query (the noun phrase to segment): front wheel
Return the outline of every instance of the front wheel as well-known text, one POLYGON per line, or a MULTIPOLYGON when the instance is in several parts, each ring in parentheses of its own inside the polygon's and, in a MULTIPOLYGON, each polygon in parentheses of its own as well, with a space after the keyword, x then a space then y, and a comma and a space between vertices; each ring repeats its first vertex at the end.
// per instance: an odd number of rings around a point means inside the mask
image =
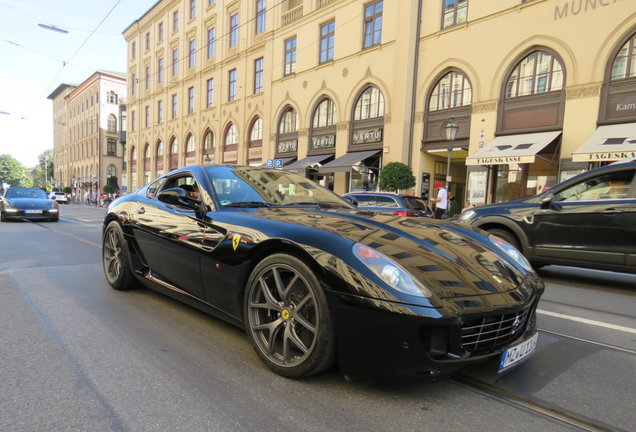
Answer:
POLYGON ((502 239, 514 247, 521 252, 522 252, 521 246, 519 241, 517 237, 513 234, 506 230, 502 229, 491 229, 487 232, 498 237, 502 239))
POLYGON ((258 264, 250 276, 247 284, 244 305, 245 322, 249 339, 260 358, 270 369, 280 375, 291 378, 302 378, 318 373, 331 365, 335 354, 335 340, 333 326, 325 296, 316 277, 308 266, 300 260, 287 254, 276 254, 268 257, 258 264))
POLYGON ((129 253, 123 234, 122 229, 116 221, 111 221, 107 227, 104 233, 102 248, 102 254, 103 266, 106 278, 111 287, 117 290, 126 290, 135 287, 135 278, 130 268, 129 253))

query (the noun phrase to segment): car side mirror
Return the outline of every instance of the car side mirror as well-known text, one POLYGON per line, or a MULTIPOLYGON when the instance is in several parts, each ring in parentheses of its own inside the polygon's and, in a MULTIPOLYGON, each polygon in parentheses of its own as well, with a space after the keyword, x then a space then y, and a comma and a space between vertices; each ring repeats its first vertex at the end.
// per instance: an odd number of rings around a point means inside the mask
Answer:
POLYGON ((540 208, 543 209, 561 210, 561 206, 555 203, 554 200, 554 195, 551 191, 544 196, 541 200, 540 208))
POLYGON ((346 196, 341 198, 343 198, 343 199, 355 207, 358 207, 359 203, 359 202, 355 197, 351 196, 346 196))
POLYGON ((187 196, 187 192, 183 189, 178 187, 164 190, 159 193, 157 197, 159 201, 169 204, 189 208, 194 210, 198 210, 201 204, 196 200, 187 196))

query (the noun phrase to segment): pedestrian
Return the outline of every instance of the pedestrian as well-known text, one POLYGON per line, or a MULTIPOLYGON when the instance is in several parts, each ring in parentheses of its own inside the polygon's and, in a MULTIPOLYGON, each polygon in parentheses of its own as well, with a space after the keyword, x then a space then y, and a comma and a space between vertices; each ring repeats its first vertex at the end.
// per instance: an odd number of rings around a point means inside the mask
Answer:
POLYGON ((86 204, 86 205, 90 205, 90 195, 87 189, 84 194, 84 200, 86 204))
POLYGON ((435 210, 435 219, 442 219, 447 211, 448 207, 448 194, 447 189, 443 187, 442 183, 438 182, 434 183, 434 188, 438 189, 437 198, 431 198, 431 201, 436 203, 435 210))

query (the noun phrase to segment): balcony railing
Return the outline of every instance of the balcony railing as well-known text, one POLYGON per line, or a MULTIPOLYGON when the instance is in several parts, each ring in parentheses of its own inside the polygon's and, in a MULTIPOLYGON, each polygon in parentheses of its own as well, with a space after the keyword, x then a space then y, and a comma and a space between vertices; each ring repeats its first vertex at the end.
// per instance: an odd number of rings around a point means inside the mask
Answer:
POLYGON ((290 10, 282 15, 282 26, 285 26, 294 22, 300 19, 303 15, 303 6, 301 5, 290 10))

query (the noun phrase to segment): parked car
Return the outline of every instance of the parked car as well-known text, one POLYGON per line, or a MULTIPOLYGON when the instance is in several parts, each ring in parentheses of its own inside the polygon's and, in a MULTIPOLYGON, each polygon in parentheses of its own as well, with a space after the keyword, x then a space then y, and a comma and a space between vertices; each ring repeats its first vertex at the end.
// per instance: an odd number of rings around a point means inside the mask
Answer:
POLYGON ((636 159, 611 164, 586 172, 561 183, 535 197, 473 208, 462 213, 459 218, 461 222, 483 229, 505 240, 519 250, 536 266, 555 264, 632 273, 636 273, 636 159))
POLYGON ((342 195, 346 199, 354 198, 357 208, 371 211, 399 216, 416 217, 434 217, 434 213, 431 207, 422 199, 418 197, 409 195, 403 195, 387 192, 352 192, 342 195))
POLYGON ((70 200, 67 194, 63 192, 51 192, 49 196, 52 200, 53 199, 59 203, 67 204, 71 201, 70 200))
POLYGON ((299 378, 314 374, 337 363, 342 373, 349 376, 384 375, 404 375, 434 380, 471 363, 497 358, 500 371, 514 367, 531 354, 537 342, 535 311, 544 286, 525 259, 505 242, 462 224, 423 218, 411 218, 360 211, 329 190, 291 172, 257 167, 225 166, 189 166, 170 172, 142 188, 111 203, 104 218, 102 257, 106 280, 114 289, 123 290, 143 284, 244 328, 258 356, 273 371, 286 377, 299 378), (197 184, 200 198, 191 197, 186 189, 197 184))
POLYGON ((24 220, 22 219, 37 220, 47 220, 57 222, 59 219, 59 211, 57 201, 51 200, 43 190, 34 188, 23 188, 13 187, 5 189, 0 204, 0 218, 3 222, 11 219, 24 220))

